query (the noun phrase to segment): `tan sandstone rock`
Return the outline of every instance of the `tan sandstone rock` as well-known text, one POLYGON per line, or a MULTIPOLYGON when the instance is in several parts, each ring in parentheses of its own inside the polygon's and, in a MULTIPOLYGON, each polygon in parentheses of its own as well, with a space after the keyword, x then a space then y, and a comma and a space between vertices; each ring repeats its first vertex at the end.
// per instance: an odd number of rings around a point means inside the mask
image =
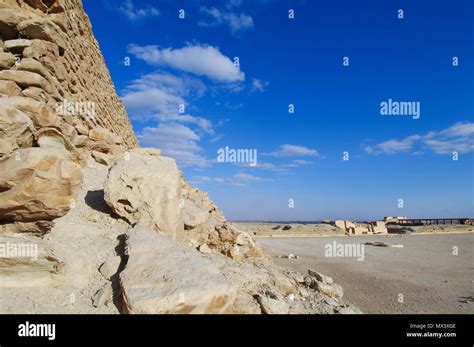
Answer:
POLYGON ((22 93, 21 89, 15 82, 11 81, 0 80, 0 94, 3 94, 9 96, 18 96, 22 93))
POLYGON ((18 235, 13 236, 0 236, 0 288, 14 288, 37 287, 42 287, 54 285, 56 275, 62 273, 63 269, 63 264, 49 247, 39 238, 29 238, 18 235))
POLYGON ((23 146, 31 146, 35 129, 33 123, 26 114, 11 106, 0 103, 0 159, 11 154, 15 150, 23 146))
POLYGON ((14 55, 10 53, 0 52, 0 69, 8 69, 12 67, 15 63, 16 59, 14 55))
POLYGON ((35 148, 17 149, 9 158, 0 161, 0 220, 19 221, 50 220, 65 215, 73 205, 75 197, 82 181, 82 174, 80 168, 72 161, 63 157, 60 152, 52 149, 35 148))
POLYGON ((124 159, 119 161, 110 169, 104 190, 106 203, 119 215, 127 220, 132 224, 140 224, 169 235, 174 238, 183 232, 182 212, 179 203, 181 195, 181 190, 179 178, 180 174, 174 159, 152 155, 140 155, 131 150, 128 160, 124 159))
POLYGON ((166 236, 160 235, 153 231, 140 227, 135 227, 129 231, 127 243, 129 257, 126 268, 120 275, 120 281, 123 293, 126 310, 130 313, 223 313, 234 299, 237 289, 219 270, 217 266, 210 260, 200 255, 196 250, 180 245, 166 236))

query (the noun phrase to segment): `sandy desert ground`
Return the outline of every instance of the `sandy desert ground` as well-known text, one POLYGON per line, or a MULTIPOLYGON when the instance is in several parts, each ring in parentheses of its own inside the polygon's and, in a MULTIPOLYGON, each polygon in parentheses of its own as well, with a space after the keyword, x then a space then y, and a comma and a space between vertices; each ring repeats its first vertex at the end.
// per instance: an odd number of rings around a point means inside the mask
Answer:
POLYGON ((334 278, 344 287, 345 297, 356 305, 365 313, 413 313, 428 314, 444 313, 451 314, 474 313, 474 233, 450 233, 433 235, 423 234, 371 236, 329 237, 259 238, 258 241, 265 250, 273 255, 277 264, 290 269, 305 272, 309 268, 316 268, 334 278), (365 261, 358 261, 354 258, 325 258, 325 246, 334 241, 341 243, 362 243, 379 241, 388 244, 403 245, 403 248, 381 247, 364 245, 365 261), (290 253, 297 255, 299 259, 287 259, 278 257, 290 253), (453 247, 457 247, 458 255, 453 255, 453 247), (399 303, 401 293, 404 301, 399 303))

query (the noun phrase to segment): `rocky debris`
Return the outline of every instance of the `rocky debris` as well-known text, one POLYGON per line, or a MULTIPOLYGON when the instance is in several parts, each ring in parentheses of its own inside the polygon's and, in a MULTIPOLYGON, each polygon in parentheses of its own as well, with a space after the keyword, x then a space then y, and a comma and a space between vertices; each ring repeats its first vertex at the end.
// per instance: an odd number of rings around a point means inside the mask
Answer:
POLYGON ((212 249, 207 245, 205 244, 198 246, 199 253, 200 252, 204 254, 209 254, 213 253, 212 249))
POLYGON ((198 230, 194 230, 193 233, 200 232, 198 227, 206 224, 206 226, 214 226, 225 221, 225 219, 222 213, 212 201, 209 197, 207 193, 200 191, 192 186, 181 178, 182 195, 181 198, 181 206, 183 210, 183 218, 186 230, 190 230, 198 228, 198 230))
POLYGON ((235 260, 240 260, 251 257, 258 257, 262 256, 262 250, 248 234, 240 231, 230 223, 224 222, 217 225, 207 235, 206 241, 209 247, 214 250, 230 257, 235 260))
POLYGON ((139 224, 169 235, 174 238, 182 235, 183 227, 182 210, 180 206, 181 191, 180 174, 174 159, 153 155, 141 155, 132 150, 127 161, 123 159, 118 162, 110 169, 104 190, 106 203, 119 215, 129 221, 132 225, 139 224))
POLYGON ((128 232, 127 246, 129 258, 125 269, 120 275, 120 282, 122 287, 126 312, 134 313, 223 313, 232 301, 236 293, 237 289, 219 270, 218 266, 208 258, 201 257, 198 252, 190 248, 181 246, 171 239, 155 232, 141 227, 135 227, 128 232))
POLYGON ((252 258, 242 262, 236 262, 220 254, 205 255, 166 236, 140 226, 136 226, 128 232, 127 243, 128 262, 124 270, 120 274, 120 282, 125 312, 134 313, 266 313, 277 314, 318 312, 323 313, 334 313, 341 305, 342 289, 336 285, 328 286, 324 292, 317 286, 307 286, 303 283, 298 283, 294 278, 300 278, 299 274, 280 269, 264 258, 252 258), (338 300, 329 301, 327 292, 338 300))
POLYGON ((388 234, 388 229, 387 229, 384 221, 377 221, 365 223, 354 223, 350 221, 346 220, 335 220, 332 224, 337 228, 345 230, 347 234, 351 235, 374 234, 388 234))
POLYGON ((226 255, 236 260, 241 260, 250 257, 257 257, 262 255, 261 249, 247 233, 239 230, 233 224, 226 221, 222 213, 212 201, 207 194, 193 187, 182 179, 182 194, 180 204, 183 210, 184 234, 184 240, 190 244, 197 247, 206 244, 212 251, 226 255))
POLYGON ((330 285, 316 280, 312 282, 312 288, 313 288, 318 291, 331 297, 339 299, 342 298, 343 294, 343 290, 341 286, 337 284, 334 284, 330 285))
POLYGON ((308 269, 308 275, 313 277, 317 280, 326 284, 330 284, 329 285, 333 284, 333 279, 330 277, 320 273, 311 269, 308 269))
POLYGON ((368 226, 369 231, 373 233, 374 234, 387 234, 388 232, 388 230, 384 221, 375 221, 369 223, 368 226))
POLYGON ((296 255, 292 253, 289 253, 284 255, 278 256, 279 258, 290 259, 294 260, 295 259, 299 259, 299 256, 296 255))
POLYGON ((258 296, 257 299, 259 304, 260 304, 262 311, 262 313, 269 314, 288 314, 290 309, 290 307, 284 300, 280 300, 264 296, 258 296))
POLYGON ((55 276, 62 273, 63 269, 63 263, 45 243, 40 239, 31 239, 24 236, 17 235, 11 236, 0 236, 0 288, 37 287, 53 286, 55 282, 55 276))
POLYGON ((347 305, 341 307, 337 309, 336 308, 336 313, 341 314, 361 314, 363 313, 360 309, 355 306, 351 304, 347 304, 347 305))
POLYGON ((50 220, 65 215, 73 205, 74 199, 82 181, 82 174, 80 168, 72 161, 62 156, 61 152, 53 149, 31 147, 17 150, 8 158, 0 162, 0 220, 17 221, 25 222, 39 220, 50 220))
POLYGON ((333 283, 333 279, 330 277, 322 274, 313 270, 309 269, 308 271, 309 275, 305 278, 304 282, 306 286, 315 290, 332 298, 341 299, 343 296, 343 289, 339 284, 333 283))
POLYGON ((363 244, 368 245, 379 247, 385 247, 398 248, 402 248, 404 247, 403 244, 398 244, 388 243, 376 241, 377 242, 367 242, 363 244))
POLYGON ((100 265, 99 270, 99 271, 104 278, 110 280, 117 272, 119 268, 121 262, 121 258, 118 256, 109 256, 106 261, 100 265))

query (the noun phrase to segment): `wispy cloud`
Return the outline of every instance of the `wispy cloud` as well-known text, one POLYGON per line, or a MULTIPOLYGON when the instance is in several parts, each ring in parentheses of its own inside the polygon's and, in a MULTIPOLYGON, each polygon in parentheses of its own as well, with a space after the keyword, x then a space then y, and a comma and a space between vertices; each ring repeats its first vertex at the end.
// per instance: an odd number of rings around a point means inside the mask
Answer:
POLYGON ((180 166, 193 166, 202 167, 210 165, 210 161, 204 155, 204 150, 199 143, 206 137, 212 138, 222 136, 215 133, 215 126, 209 119, 186 112, 180 113, 180 106, 187 108, 187 98, 199 98, 205 93, 206 87, 198 80, 185 76, 178 77, 167 73, 155 72, 144 76, 129 83, 122 93, 121 98, 133 121, 148 121, 153 120, 158 122, 157 127, 148 127, 138 132, 138 138, 142 146, 149 146, 162 149, 164 155, 175 158, 180 166))
POLYGON ((132 1, 133 0, 125 0, 121 6, 119 7, 119 11, 125 15, 126 15, 129 20, 134 21, 146 18, 147 17, 159 16, 160 14, 159 10, 153 7, 149 6, 145 8, 136 8, 132 1))
POLYGON ((276 157, 318 157, 320 156, 319 152, 315 149, 308 148, 303 146, 289 144, 285 144, 280 146, 278 150, 268 153, 263 154, 276 157))
POLYGON ((408 152, 419 155, 423 153, 423 149, 428 149, 437 154, 449 154, 455 151, 459 153, 468 153, 474 151, 474 123, 468 122, 461 122, 454 124, 448 128, 440 131, 432 131, 422 135, 414 135, 408 136, 400 140, 393 139, 371 146, 367 146, 364 148, 367 153, 378 155, 384 154, 387 155, 408 152))
POLYGON ((240 69, 240 67, 235 65, 232 60, 221 53, 218 48, 207 45, 191 45, 181 48, 161 48, 156 45, 140 46, 133 44, 128 46, 128 51, 151 65, 165 67, 170 67, 181 71, 199 76, 204 76, 212 80, 225 83, 245 81, 245 75, 240 69))
POLYGON ((203 155, 203 149, 198 143, 202 138, 194 131, 190 128, 184 125, 176 123, 171 123, 169 124, 161 124, 156 127, 148 127, 139 132, 137 136, 142 146, 160 148, 165 156, 174 157, 180 165, 185 166, 207 167, 210 163, 203 155))
POLYGON ((153 119, 163 122, 174 122, 192 124, 196 125, 203 131, 210 134, 214 134, 214 130, 211 122, 205 118, 179 112, 182 105, 186 111, 187 102, 185 97, 200 97, 204 94, 206 87, 201 81, 187 77, 179 77, 165 73, 151 73, 133 81, 126 87, 122 94, 122 100, 132 118, 132 119, 141 121, 153 119))
MULTIPOLYGON (((228 26, 233 34, 236 34, 254 27, 253 17, 243 13, 238 13, 230 11, 222 11, 214 7, 201 7, 201 12, 208 16, 210 20, 201 20, 198 24, 203 27, 228 26)), ((239 4, 234 4, 235 6, 227 6, 228 10, 234 7, 240 5, 240 2, 232 1, 239 4)))
POLYGON ((269 82, 267 81, 262 80, 254 78, 252 80, 251 91, 254 92, 264 92, 269 85, 269 82))
POLYGON ((313 164, 313 161, 301 160, 294 160, 288 163, 275 163, 265 162, 259 161, 256 165, 252 165, 245 163, 235 164, 240 167, 244 167, 253 170, 263 170, 272 172, 277 173, 281 173, 286 174, 291 173, 293 169, 303 166, 313 164))
POLYGON ((258 183, 269 182, 273 181, 272 179, 264 178, 257 176, 245 173, 238 173, 231 176, 225 177, 219 177, 197 176, 193 177, 192 181, 190 182, 194 184, 211 183, 223 184, 239 186, 243 186, 254 183, 258 183))

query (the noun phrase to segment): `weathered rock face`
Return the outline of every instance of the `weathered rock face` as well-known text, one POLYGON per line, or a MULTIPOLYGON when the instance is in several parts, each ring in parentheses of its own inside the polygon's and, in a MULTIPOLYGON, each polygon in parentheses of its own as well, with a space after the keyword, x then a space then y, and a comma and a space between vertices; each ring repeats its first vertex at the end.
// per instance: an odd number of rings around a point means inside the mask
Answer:
POLYGON ((120 161, 110 170, 104 191, 106 201, 113 210, 132 224, 139 224, 169 235, 173 238, 181 235, 183 230, 182 211, 180 204, 181 193, 180 174, 174 159, 162 157, 152 150, 143 155, 132 150, 127 158, 120 161))
POLYGON ((10 154, 17 149, 24 146, 28 147, 32 145, 33 141, 33 133, 35 129, 32 121, 27 115, 16 108, 6 105, 0 103, 0 159, 10 154))
POLYGON ((341 286, 324 284, 324 288, 312 284, 316 282, 322 284, 310 275, 306 279, 300 274, 280 269, 265 258, 256 258, 252 261, 237 262, 220 254, 203 255, 196 250, 179 243, 166 236, 140 226, 129 230, 127 237, 127 247, 128 261, 124 271, 120 275, 120 284, 124 307, 124 312, 141 314, 164 313, 226 313, 255 314, 322 313, 335 313, 347 307, 340 300, 342 296, 338 291, 341 286))
POLYGON ((81 0, 54 0, 48 1, 30 0, 28 1, 3 1, 0 5, 0 34, 2 38, 0 42, 0 96, 15 96, 42 101, 58 119, 57 129, 61 130, 61 123, 71 125, 70 140, 85 129, 89 131, 99 127, 107 129, 116 136, 122 138, 125 147, 137 147, 137 141, 124 108, 115 91, 113 84, 97 43, 93 35, 88 17, 84 12, 81 0))
POLYGON ((89 150, 95 150, 103 162, 108 154, 116 156, 125 150, 137 146, 137 141, 124 108, 116 93, 105 63, 92 32, 90 23, 80 0, 42 0, 12 1, 0 2, 0 187, 0 220, 33 221, 54 219, 66 213, 80 183, 80 173, 73 163, 82 163, 89 150), (47 153, 39 148, 54 149, 55 153, 47 153))
POLYGON ((128 232, 127 246, 129 258, 126 268, 120 275, 120 280, 123 291, 125 307, 126 311, 132 313, 223 313, 228 306, 233 302, 237 289, 223 274, 220 270, 217 263, 209 259, 201 257, 199 253, 191 248, 181 246, 167 236, 160 235, 154 231, 139 227, 135 227, 128 232))
POLYGON ((15 151, 15 155, 0 161, 0 220, 21 221, 50 220, 64 215, 69 211, 82 181, 82 174, 80 169, 72 160, 63 157, 62 153, 58 150, 32 147, 15 151))
POLYGON ((241 260, 248 257, 260 257, 262 253, 258 246, 248 234, 240 231, 234 226, 226 221, 222 213, 210 199, 208 194, 200 191, 185 182, 173 159, 162 157, 155 149, 136 149, 130 151, 128 157, 117 162, 110 170, 104 191, 106 202, 116 213, 127 220, 133 225, 138 224, 168 235, 182 243, 189 244, 204 253, 210 253, 215 252, 224 254, 236 260, 241 260))
POLYGON ((34 242, 27 238, 22 236, 0 236, 0 288, 31 287, 39 287, 50 286, 54 284, 55 276, 62 273, 63 269, 63 264, 53 251, 47 247, 43 241, 37 240, 34 242))
POLYGON ((79 126, 63 115, 72 115, 81 126, 92 130, 97 127, 102 127, 122 138, 126 147, 137 147, 137 141, 132 129, 125 110, 116 92, 103 58, 92 32, 90 23, 82 8, 81 0, 38 1, 10 1, 0 6, 0 34, 4 40, 0 43, 0 80, 13 83, 2 82, 0 92, 2 96, 19 96, 43 101, 57 118, 59 123, 65 123, 75 128, 71 135, 77 134, 79 126), (87 110, 85 106, 90 106, 87 110))

